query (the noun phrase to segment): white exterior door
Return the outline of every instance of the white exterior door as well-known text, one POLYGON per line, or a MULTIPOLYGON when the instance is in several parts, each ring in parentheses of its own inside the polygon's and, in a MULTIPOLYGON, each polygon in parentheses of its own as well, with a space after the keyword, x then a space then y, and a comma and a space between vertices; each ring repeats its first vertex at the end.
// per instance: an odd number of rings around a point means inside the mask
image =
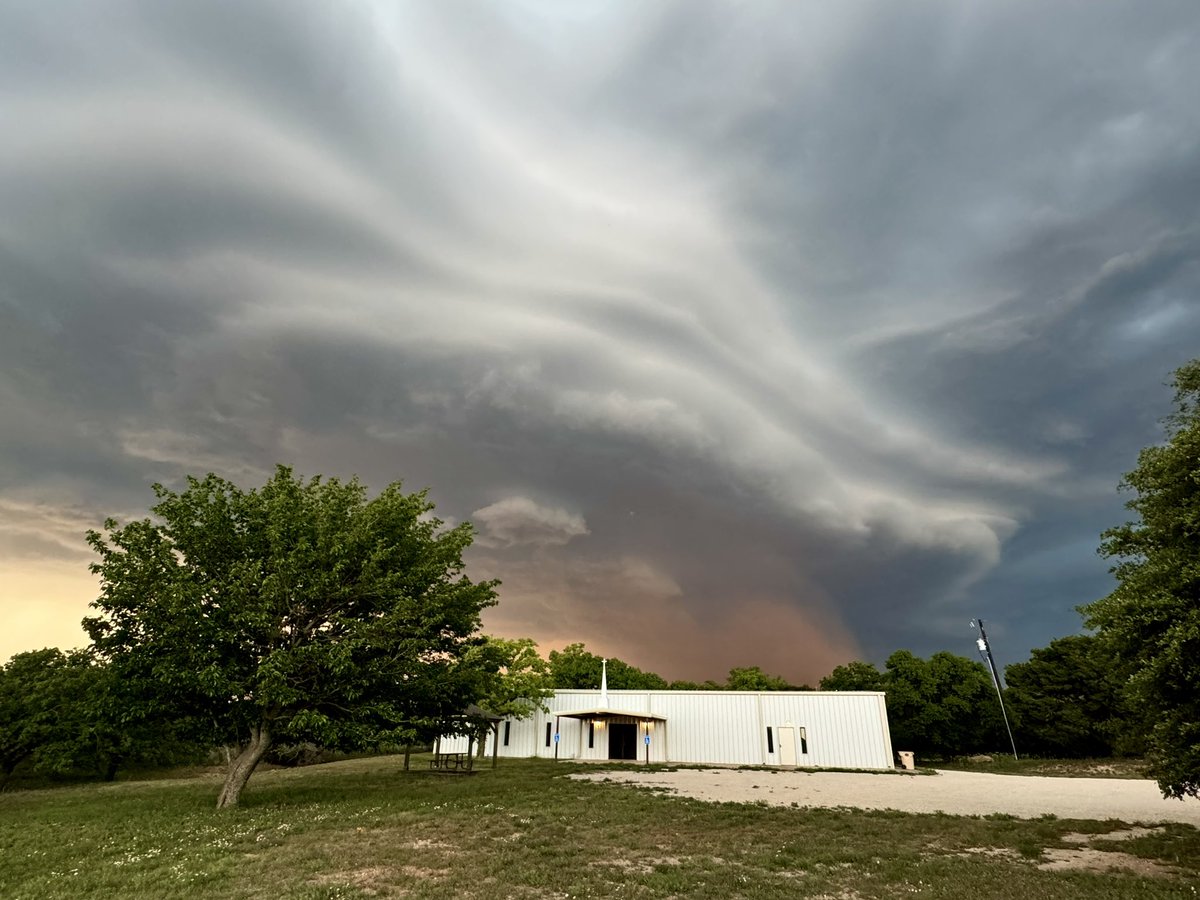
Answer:
POLYGON ((795 728, 788 726, 778 728, 780 764, 784 766, 796 767, 797 762, 795 728))

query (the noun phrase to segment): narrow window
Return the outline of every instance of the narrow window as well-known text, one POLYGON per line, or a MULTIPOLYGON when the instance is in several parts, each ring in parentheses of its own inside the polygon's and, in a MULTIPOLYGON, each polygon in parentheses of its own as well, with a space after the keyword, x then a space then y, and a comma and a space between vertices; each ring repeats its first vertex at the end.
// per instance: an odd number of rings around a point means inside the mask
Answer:
POLYGON ((798 731, 800 742, 800 750, 801 754, 808 754, 806 732, 806 727, 799 727, 798 731))
POLYGON ((504 731, 503 742, 504 746, 509 746, 510 738, 510 733, 511 721, 505 721, 504 727, 504 731))
POLYGON ((546 726, 545 739, 545 747, 551 747, 552 731, 552 723, 547 722, 546 726))
POLYGON ((588 746, 590 750, 594 748, 595 722, 589 722, 589 729, 588 746))
POLYGON ((774 753, 773 731, 771 726, 766 728, 767 746, 767 753, 774 753))

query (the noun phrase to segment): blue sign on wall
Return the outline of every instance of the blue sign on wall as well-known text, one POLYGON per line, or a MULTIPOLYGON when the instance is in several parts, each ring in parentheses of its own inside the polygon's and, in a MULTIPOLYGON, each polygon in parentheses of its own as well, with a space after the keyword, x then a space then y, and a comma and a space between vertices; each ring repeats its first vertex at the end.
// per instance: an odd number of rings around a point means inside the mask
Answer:
POLYGON ((554 735, 554 739, 555 743, 559 743, 561 737, 559 733, 555 733, 554 735))

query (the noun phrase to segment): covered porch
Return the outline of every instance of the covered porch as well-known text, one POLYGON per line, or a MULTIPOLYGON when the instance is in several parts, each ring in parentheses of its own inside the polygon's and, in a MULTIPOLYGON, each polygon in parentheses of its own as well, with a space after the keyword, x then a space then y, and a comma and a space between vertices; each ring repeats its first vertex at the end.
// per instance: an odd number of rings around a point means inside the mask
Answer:
POLYGON ((554 758, 559 758, 562 733, 561 720, 565 718, 579 721, 578 738, 579 746, 567 755, 579 759, 599 759, 619 761, 669 762, 667 751, 667 716, 648 712, 614 709, 604 706, 555 713, 554 744, 554 758))

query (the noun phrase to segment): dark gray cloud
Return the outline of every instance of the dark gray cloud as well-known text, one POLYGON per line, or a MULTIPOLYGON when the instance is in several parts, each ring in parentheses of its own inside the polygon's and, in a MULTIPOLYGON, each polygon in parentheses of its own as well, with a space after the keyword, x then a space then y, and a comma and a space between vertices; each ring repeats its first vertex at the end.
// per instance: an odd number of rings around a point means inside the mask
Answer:
POLYGON ((675 676, 716 677, 732 665, 762 664, 804 681, 857 654, 879 659, 893 648, 971 650, 967 620, 982 614, 1011 659, 1079 626, 1074 608, 1109 589, 1097 534, 1124 517, 1115 486, 1168 407, 1162 381, 1200 347, 1200 114, 1189 89, 1200 77, 1200 36, 1191 5, 879 3, 452 4, 129 3, 9 5, 0 15, 0 422, 0 552, 6 560, 0 598, 18 623, 4 652, 72 640, 92 588, 75 534, 111 515, 136 516, 151 500, 148 483, 211 470, 253 483, 282 460, 302 470, 429 488, 447 520, 475 519, 482 537, 470 565, 506 583, 488 627, 557 645, 576 640, 675 676))

